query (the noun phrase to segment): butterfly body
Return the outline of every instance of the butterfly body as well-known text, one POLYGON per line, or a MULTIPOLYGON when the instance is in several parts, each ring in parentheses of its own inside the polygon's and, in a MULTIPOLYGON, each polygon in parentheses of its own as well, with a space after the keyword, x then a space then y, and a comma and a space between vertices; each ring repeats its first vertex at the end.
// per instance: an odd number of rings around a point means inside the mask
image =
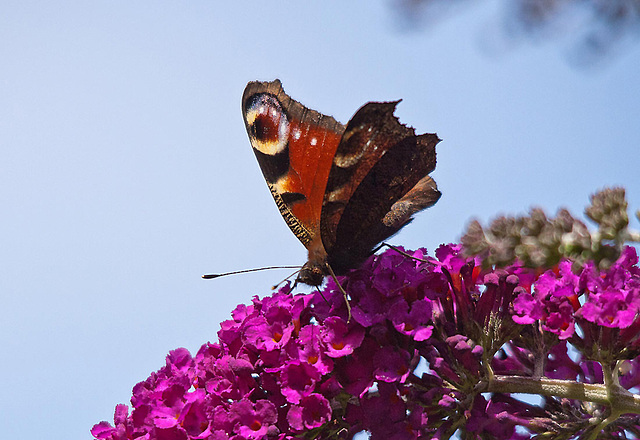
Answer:
POLYGON ((298 276, 298 281, 317 286, 332 271, 339 275, 357 267, 370 255, 377 244, 394 234, 411 220, 413 214, 434 204, 441 194, 428 174, 436 168, 435 145, 440 141, 435 134, 415 135, 414 129, 401 125, 393 113, 398 102, 366 103, 345 126, 331 117, 307 108, 287 95, 278 79, 272 82, 251 82, 246 87, 242 102, 244 120, 253 149, 277 206, 292 231, 309 251, 309 258, 298 276))

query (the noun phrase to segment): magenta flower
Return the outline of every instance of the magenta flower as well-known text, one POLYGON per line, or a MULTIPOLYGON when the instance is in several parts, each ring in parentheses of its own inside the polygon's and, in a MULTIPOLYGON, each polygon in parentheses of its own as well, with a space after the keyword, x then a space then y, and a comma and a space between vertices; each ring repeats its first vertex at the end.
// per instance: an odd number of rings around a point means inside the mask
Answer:
POLYGON ((331 411, 330 402, 321 394, 314 393, 302 398, 299 405, 292 405, 287 415, 287 421, 292 428, 298 431, 308 430, 319 427, 330 421, 331 415, 331 411))
POLYGON ((311 394, 315 389, 317 383, 321 376, 316 368, 308 363, 299 361, 291 361, 285 365, 281 373, 281 391, 288 401, 295 404, 299 403, 302 398, 311 394))
POLYGON ((332 359, 321 338, 319 326, 307 325, 299 331, 298 340, 299 345, 297 357, 302 361, 314 366, 320 374, 326 374, 333 370, 334 364, 332 359))
POLYGON ((274 435, 278 429, 274 426, 277 420, 277 411, 275 405, 271 402, 267 400, 258 400, 254 403, 246 399, 231 403, 229 410, 230 418, 233 424, 233 432, 238 434, 246 439, 259 439, 263 438, 269 434, 274 435))
POLYGON ((133 438, 133 425, 132 421, 128 416, 128 406, 120 404, 115 407, 114 422, 115 427, 111 426, 108 422, 104 421, 97 424, 92 428, 91 433, 96 439, 106 439, 121 440, 133 438))
POLYGON ((404 334, 412 337, 417 341, 427 341, 431 336, 433 328, 430 324, 432 316, 432 302, 427 298, 414 301, 411 306, 404 300, 399 301, 392 305, 389 313, 390 319, 396 330, 404 334))
POLYGON ((589 301, 582 306, 581 316, 589 321, 603 326, 615 328, 625 328, 630 326, 635 320, 639 310, 638 292, 625 292, 617 290, 604 290, 606 291, 594 292, 589 296, 589 301))
POLYGON ((374 356, 374 374, 375 378, 384 382, 395 382, 404 383, 411 372, 411 356, 407 351, 387 346, 378 350, 374 356))
POLYGON ((359 347, 364 337, 364 329, 359 326, 352 326, 349 328, 345 321, 337 317, 333 316, 326 319, 323 324, 323 330, 321 333, 322 340, 326 347, 326 355, 334 358, 347 356, 353 353, 354 349, 359 347))
POLYGON ((380 346, 372 339, 366 339, 355 353, 348 358, 341 358, 336 360, 336 368, 334 368, 335 379, 339 388, 344 390, 349 394, 362 398, 375 383, 374 373, 373 358, 380 346))
POLYGON ((550 270, 541 275, 534 283, 532 287, 533 293, 521 290, 514 302, 514 308, 517 314, 513 318, 515 322, 522 324, 530 324, 536 321, 542 322, 544 329, 558 335, 562 340, 573 336, 575 329, 574 314, 580 306, 578 301, 579 287, 579 277, 571 271, 571 262, 565 260, 559 264, 558 270, 550 270))
POLYGON ((531 324, 537 321, 541 321, 546 316, 544 312, 545 308, 542 302, 535 299, 532 294, 527 291, 521 290, 513 303, 514 310, 516 314, 512 317, 514 321, 519 324, 531 324))
POLYGON ((637 265, 638 257, 635 249, 627 246, 618 260, 609 270, 599 276, 593 265, 588 265, 582 273, 581 285, 589 294, 588 300, 582 307, 580 315, 589 321, 604 326, 614 328, 626 328, 630 326, 637 320, 640 309, 640 277, 637 265))

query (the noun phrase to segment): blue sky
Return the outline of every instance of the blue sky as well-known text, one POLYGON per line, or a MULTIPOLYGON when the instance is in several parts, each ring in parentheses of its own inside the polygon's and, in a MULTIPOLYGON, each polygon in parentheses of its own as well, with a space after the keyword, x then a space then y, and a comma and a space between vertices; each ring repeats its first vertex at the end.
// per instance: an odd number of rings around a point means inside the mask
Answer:
POLYGON ((265 184, 247 138, 240 111, 240 99, 247 81, 280 78, 291 97, 345 123, 365 101, 403 99, 396 114, 419 132, 437 132, 441 139, 435 177, 444 197, 391 241, 410 248, 457 241, 471 217, 486 221, 499 213, 522 213, 534 204, 553 212, 563 205, 580 215, 592 192, 606 185, 625 185, 633 210, 640 208, 640 47, 631 47, 595 70, 578 70, 566 61, 566 41, 520 42, 506 50, 495 50, 503 1, 489 0, 460 11, 428 29, 404 30, 389 1, 320 2, 104 1, 7 1, 0 6, 0 289, 3 317, 0 321, 0 340, 2 344, 0 430, 8 438, 88 439, 92 424, 112 417, 115 404, 128 402, 132 386, 163 365, 167 351, 184 345, 194 353, 203 342, 215 340, 219 324, 237 304, 266 294, 287 272, 266 272, 204 282, 202 273, 306 262, 305 250, 282 221, 265 184))

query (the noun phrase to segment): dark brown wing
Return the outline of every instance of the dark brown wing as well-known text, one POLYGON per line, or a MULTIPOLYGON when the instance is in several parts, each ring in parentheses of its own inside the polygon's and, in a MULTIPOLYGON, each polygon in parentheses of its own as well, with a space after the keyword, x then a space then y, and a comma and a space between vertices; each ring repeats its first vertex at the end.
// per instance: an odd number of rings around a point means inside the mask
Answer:
POLYGON ((329 176, 322 209, 321 222, 321 234, 323 243, 328 255, 328 262, 336 272, 341 272, 357 266, 371 254, 372 250, 378 243, 394 234, 411 220, 413 214, 436 203, 440 196, 435 183, 428 175, 436 167, 436 154, 435 147, 439 140, 436 134, 416 135, 413 129, 404 125, 393 115, 397 102, 384 103, 368 103, 357 112, 348 124, 336 152, 329 176))

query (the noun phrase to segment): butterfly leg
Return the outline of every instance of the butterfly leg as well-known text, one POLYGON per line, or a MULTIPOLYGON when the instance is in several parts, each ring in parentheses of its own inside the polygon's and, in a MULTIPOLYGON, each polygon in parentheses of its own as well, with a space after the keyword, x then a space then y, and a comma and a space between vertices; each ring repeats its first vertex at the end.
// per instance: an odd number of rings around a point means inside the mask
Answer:
POLYGON ((326 266, 330 275, 333 279, 341 292, 343 295, 347 309, 348 313, 347 323, 349 323, 352 316, 351 312, 351 308, 348 297, 346 292, 337 278, 333 270, 329 264, 326 264, 326 266))

